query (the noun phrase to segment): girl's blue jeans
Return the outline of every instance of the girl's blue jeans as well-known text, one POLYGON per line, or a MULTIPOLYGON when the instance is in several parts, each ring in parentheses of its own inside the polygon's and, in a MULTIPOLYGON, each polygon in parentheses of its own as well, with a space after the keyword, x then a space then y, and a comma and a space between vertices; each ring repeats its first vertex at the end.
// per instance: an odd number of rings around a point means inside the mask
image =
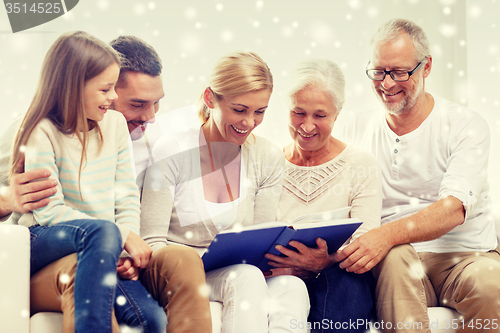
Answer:
POLYGON ((30 226, 31 240, 31 275, 52 262, 72 253, 77 253, 77 264, 74 288, 75 314, 75 332, 111 332, 111 318, 114 307, 118 322, 130 326, 142 326, 143 332, 164 332, 166 328, 166 317, 160 306, 149 295, 139 281, 117 280, 116 270, 118 258, 122 249, 121 235, 116 225, 110 221, 91 219, 83 219, 64 222, 50 226, 30 226))
POLYGON ((117 321, 120 325, 125 325, 131 327, 140 327, 143 333, 166 333, 167 321, 165 312, 147 291, 140 281, 136 281, 119 279, 115 291, 116 295, 114 308, 117 321))
POLYGON ((373 316, 374 296, 374 278, 371 272, 360 274, 350 273, 340 268, 338 263, 320 273, 317 279, 310 280, 306 281, 309 294, 311 307, 308 320, 311 326, 311 333, 326 332, 365 332, 368 323, 373 316))

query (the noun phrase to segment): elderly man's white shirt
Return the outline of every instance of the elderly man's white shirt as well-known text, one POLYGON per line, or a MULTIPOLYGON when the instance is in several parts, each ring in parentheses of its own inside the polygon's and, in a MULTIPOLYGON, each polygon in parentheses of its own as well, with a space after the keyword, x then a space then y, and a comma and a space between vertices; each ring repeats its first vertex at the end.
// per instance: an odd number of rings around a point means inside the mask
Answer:
POLYGON ((338 137, 345 142, 352 143, 369 151, 379 159, 383 178, 383 194, 382 225, 414 214, 442 198, 452 196, 461 200, 466 211, 466 221, 441 237, 431 241, 412 244, 418 252, 437 252, 488 251, 497 247, 497 242, 494 219, 491 212, 491 200, 488 194, 487 169, 490 141, 488 124, 479 113, 433 95, 435 103, 433 110, 424 122, 413 132, 400 136, 396 135, 388 125, 382 108, 360 113, 350 119, 345 119, 338 129, 338 137))

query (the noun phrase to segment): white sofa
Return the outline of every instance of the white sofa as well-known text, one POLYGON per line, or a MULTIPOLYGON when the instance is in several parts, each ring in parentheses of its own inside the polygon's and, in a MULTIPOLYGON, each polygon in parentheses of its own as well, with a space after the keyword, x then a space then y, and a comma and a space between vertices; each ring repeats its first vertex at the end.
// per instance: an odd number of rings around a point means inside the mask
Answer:
MULTIPOLYGON (((29 319, 29 260, 30 238, 28 229, 22 226, 4 224, 0 224, 0 333, 62 333, 62 313, 38 313, 29 319)), ((446 321, 460 317, 457 312, 447 308, 438 307, 429 309, 430 322, 434 325, 431 327, 433 333, 454 332, 454 330, 445 328, 446 321)), ((221 332, 221 324, 222 304, 211 301, 213 332, 217 333, 221 332)), ((371 332, 377 332, 373 328, 371 332)))
POLYGON ((0 224, 0 332, 5 333, 29 333, 29 275, 30 236, 27 228, 20 226, 0 224))
MULTIPOLYGON (((0 333, 62 333, 62 313, 54 313, 50 312, 38 313, 30 318, 29 303, 29 277, 30 235, 28 229, 23 226, 4 224, 0 224, 0 333)), ((222 304, 217 302, 211 302, 210 306, 212 313, 213 332, 221 332, 221 326, 222 304)))

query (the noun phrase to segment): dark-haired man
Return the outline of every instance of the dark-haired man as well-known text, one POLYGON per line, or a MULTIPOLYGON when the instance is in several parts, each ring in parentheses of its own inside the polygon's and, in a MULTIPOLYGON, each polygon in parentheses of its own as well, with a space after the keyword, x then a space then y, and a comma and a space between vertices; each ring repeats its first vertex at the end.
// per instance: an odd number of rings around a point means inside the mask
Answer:
POLYGON ((119 78, 115 88, 118 98, 114 102, 112 107, 120 112, 125 116, 131 136, 132 140, 140 138, 145 130, 148 122, 154 121, 155 114, 158 112, 160 99, 164 96, 163 86, 161 76, 162 67, 160 58, 154 49, 136 37, 132 36, 121 36, 110 42, 113 48, 122 54, 124 60, 121 66, 119 78))

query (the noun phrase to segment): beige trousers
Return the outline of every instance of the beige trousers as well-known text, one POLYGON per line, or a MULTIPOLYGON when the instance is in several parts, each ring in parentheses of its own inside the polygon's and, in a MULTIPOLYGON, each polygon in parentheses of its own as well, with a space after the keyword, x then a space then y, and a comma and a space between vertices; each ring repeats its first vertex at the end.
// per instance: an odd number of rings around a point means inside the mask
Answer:
POLYGON ((430 332, 427 311, 427 306, 444 306, 456 309, 464 317, 456 323, 457 332, 500 332, 500 253, 496 250, 485 252, 433 253, 418 253, 409 245, 401 245, 393 248, 383 260, 372 270, 377 280, 376 291, 376 301, 377 314, 380 324, 384 323, 383 332, 430 332))
MULTIPOLYGON (((63 333, 74 333, 74 301, 73 297, 74 289, 74 280, 76 269, 77 257, 76 253, 62 258, 46 266, 30 278, 30 309, 31 315, 41 312, 63 312, 63 333)), ((112 317, 112 329, 113 333, 119 333, 119 326, 114 315, 112 317)))
MULTIPOLYGON (((168 322, 167 333, 192 332, 210 333, 212 329, 211 318, 208 296, 206 292, 205 275, 201 259, 194 249, 182 246, 170 245, 153 253, 152 257, 148 266, 141 276, 141 281, 149 292, 165 310, 168 322)), ((31 315, 40 312, 63 312, 63 333, 74 333, 74 318, 73 285, 76 268, 76 254, 72 254, 46 266, 31 278, 30 291, 31 315)), ((114 333, 119 333, 119 326, 114 315, 113 318, 112 327, 114 333)))
POLYGON ((141 281, 148 291, 166 311, 168 324, 167 333, 192 332, 208 333, 212 332, 211 314, 203 264, 197 252, 190 247, 177 245, 168 245, 154 252, 146 269, 141 276, 141 281))

